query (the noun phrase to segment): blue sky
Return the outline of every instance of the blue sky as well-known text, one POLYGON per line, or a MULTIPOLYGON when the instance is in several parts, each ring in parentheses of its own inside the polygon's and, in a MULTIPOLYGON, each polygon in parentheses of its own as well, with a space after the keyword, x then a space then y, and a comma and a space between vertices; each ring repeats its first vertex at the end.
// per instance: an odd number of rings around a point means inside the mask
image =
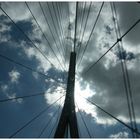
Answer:
MULTIPOLYGON (((75 3, 73 2, 69 4, 70 22, 68 18, 68 3, 63 2, 58 4, 61 8, 62 15, 60 18, 58 12, 57 14, 61 21, 63 29, 62 33, 60 29, 54 12, 52 3, 47 4, 51 7, 51 15, 46 3, 41 3, 47 18, 49 24, 48 25, 37 2, 29 3, 28 4, 44 33, 45 34, 58 58, 56 58, 50 48, 49 44, 45 39, 42 33, 39 29, 30 12, 23 1, 14 3, 6 2, 2 2, 2 7, 13 20, 33 42, 47 57, 53 64, 53 67, 46 59, 21 32, 9 19, 1 10, 0 13, 0 54, 14 60, 42 73, 46 74, 46 77, 22 67, 16 64, 12 63, 1 57, 0 58, 0 100, 15 97, 30 95, 42 92, 46 93, 45 95, 9 101, 0 103, 0 138, 10 137, 14 132, 25 124, 35 116, 42 110, 54 102, 64 94, 65 94, 67 79, 67 72, 62 69, 61 64, 68 67, 70 52, 72 48, 72 43, 74 31, 75 13, 75 3), (71 25, 71 40, 66 39, 70 36, 70 29, 68 31, 69 21, 71 25), (61 40, 66 45, 62 48, 61 40), (57 30, 54 29, 58 26, 57 30), (63 53, 63 48, 65 52, 63 53), (49 28, 50 25, 51 31, 49 28), (52 30, 53 36, 51 33, 52 30)), ((83 96, 90 99, 121 120, 130 125, 127 105, 121 70, 121 65, 120 60, 125 58, 127 62, 128 70, 130 77, 133 95, 135 111, 138 128, 140 127, 139 99, 140 97, 139 93, 140 89, 139 85, 140 75, 139 63, 140 49, 140 41, 138 37, 140 30, 140 25, 138 24, 123 40, 124 49, 123 54, 123 58, 120 56, 116 47, 109 52, 95 67, 85 75, 83 75, 84 71, 100 57, 116 40, 115 30, 109 2, 105 3, 96 27, 84 56, 81 64, 77 70, 78 76, 76 76, 75 94, 77 95, 75 99, 78 105, 92 137, 101 138, 128 137, 132 137, 130 130, 90 104, 78 96, 79 92, 83 96)), ((64 97, 47 111, 14 136, 20 138, 37 138, 46 124, 53 117, 52 121, 44 132, 41 137, 53 137, 55 130, 50 134, 53 127, 57 125, 58 120, 64 99, 64 97), (58 114, 54 115, 58 108, 61 103, 61 107, 58 114)), ((136 3, 120 3, 115 3, 122 35, 123 35, 134 22, 139 19, 139 5, 136 3)), ((92 5, 84 36, 82 43, 82 48, 86 44, 93 25, 98 12, 102 2, 95 2, 92 5)), ((82 121, 79 113, 77 111, 77 117, 80 136, 84 138, 89 138, 88 134, 82 121)), ((79 14, 78 21, 79 25, 77 29, 77 45, 80 41, 78 37, 83 34, 80 32, 81 24, 80 19, 84 10, 84 3, 79 3, 79 14)), ((89 3, 86 3, 85 18, 88 13, 89 3)), ((78 53, 78 48, 75 49, 78 53)), ((57 8, 55 3, 54 6, 57 8)))

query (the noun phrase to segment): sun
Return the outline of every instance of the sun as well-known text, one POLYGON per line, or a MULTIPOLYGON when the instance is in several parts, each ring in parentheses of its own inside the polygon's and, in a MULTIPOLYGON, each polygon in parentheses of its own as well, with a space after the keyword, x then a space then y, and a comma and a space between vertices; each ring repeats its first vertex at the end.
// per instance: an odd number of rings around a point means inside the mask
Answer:
POLYGON ((75 82, 75 97, 74 95, 75 100, 76 110, 77 112, 79 107, 80 110, 83 110, 87 113, 93 113, 91 114, 96 115, 95 110, 95 108, 88 103, 83 97, 88 98, 93 96, 94 94, 95 96, 95 92, 90 89, 88 84, 85 89, 82 89, 80 83, 79 79, 78 81, 77 79, 75 82), (76 107, 78 106, 78 108, 76 107))

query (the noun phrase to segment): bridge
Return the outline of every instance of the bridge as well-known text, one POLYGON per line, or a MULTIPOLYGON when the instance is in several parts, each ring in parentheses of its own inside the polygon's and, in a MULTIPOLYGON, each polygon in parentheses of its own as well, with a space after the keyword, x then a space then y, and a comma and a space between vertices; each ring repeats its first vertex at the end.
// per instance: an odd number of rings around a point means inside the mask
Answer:
MULTIPOLYGON (((78 138, 94 138, 115 137, 115 131, 121 137, 139 138, 140 135, 138 118, 138 109, 134 108, 138 105, 138 101, 139 96, 135 93, 139 88, 133 84, 135 80, 131 77, 134 72, 133 63, 137 58, 131 47, 132 52, 128 52, 127 36, 134 35, 134 31, 139 31, 140 18, 134 15, 135 19, 130 25, 128 24, 122 32, 120 24, 121 20, 117 12, 118 4, 115 2, 23 2, 19 3, 1 2, 0 9, 1 35, 0 45, 1 49, 0 54, 1 67, 2 67, 0 83, 1 83, 0 108, 1 113, 0 122, 1 122, 0 133, 0 138, 78 138), (100 79, 104 81, 100 83, 100 79), (107 79, 110 80, 107 84, 107 79), (115 128, 113 133, 113 126, 115 128), (40 90, 42 92, 36 92, 40 90), (113 100, 113 95, 115 99, 113 100)), ((139 7, 139 2, 128 3, 139 7)), ((133 43, 128 38, 128 42, 133 43)))

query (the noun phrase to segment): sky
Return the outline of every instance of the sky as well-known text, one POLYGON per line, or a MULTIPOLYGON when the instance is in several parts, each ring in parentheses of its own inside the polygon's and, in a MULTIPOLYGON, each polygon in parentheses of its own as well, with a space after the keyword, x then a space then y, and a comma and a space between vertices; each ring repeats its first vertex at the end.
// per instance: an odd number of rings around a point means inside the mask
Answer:
MULTIPOLYGON (((76 11, 75 2, 63 2, 59 3, 43 2, 28 2, 27 4, 23 2, 1 2, 1 6, 8 16, 0 9, 0 94, 0 100, 13 98, 21 96, 31 95, 39 93, 46 93, 41 96, 37 96, 21 99, 16 99, 5 102, 0 102, 0 138, 8 138, 43 110, 50 105, 53 104, 50 108, 13 137, 20 138, 36 138, 40 136, 43 138, 53 138, 55 131, 63 105, 67 81, 67 75, 70 53, 73 48, 75 25, 75 15, 76 11), (31 68, 30 70, 22 66, 9 61, 1 56, 5 56, 16 62, 31 68), (49 125, 42 133, 42 130, 49 121, 49 125), (54 104, 55 101, 62 96, 64 96, 54 104), (45 74, 45 76, 40 74, 41 73, 45 74)), ((90 34, 101 6, 103 2, 87 2, 85 3, 79 2, 78 6, 76 38, 77 67, 76 71, 75 92, 75 101, 78 106, 76 106, 76 113, 78 122, 80 138, 89 138, 89 136, 79 112, 78 107, 82 115, 89 129, 91 137, 100 138, 132 138, 131 132, 128 128, 118 122, 85 100, 84 97, 95 103, 125 123, 130 125, 123 75, 120 62, 125 60, 129 76, 133 99, 135 113, 138 130, 140 129, 140 114, 139 110, 140 102, 139 103, 140 95, 139 93, 140 89, 139 82, 140 84, 140 41, 139 37, 140 29, 140 24, 138 24, 122 39, 123 45, 123 57, 120 56, 118 50, 118 44, 105 55, 93 68, 86 72, 87 69, 93 64, 115 43, 117 39, 114 25, 114 21, 118 21, 121 35, 123 35, 140 17, 140 4, 136 2, 115 2, 117 18, 112 17, 111 7, 109 2, 105 2, 97 22, 93 33, 91 37, 90 34), (87 47, 80 64, 79 62, 89 38, 90 38, 87 47), (82 16, 84 17, 82 23, 82 16)))

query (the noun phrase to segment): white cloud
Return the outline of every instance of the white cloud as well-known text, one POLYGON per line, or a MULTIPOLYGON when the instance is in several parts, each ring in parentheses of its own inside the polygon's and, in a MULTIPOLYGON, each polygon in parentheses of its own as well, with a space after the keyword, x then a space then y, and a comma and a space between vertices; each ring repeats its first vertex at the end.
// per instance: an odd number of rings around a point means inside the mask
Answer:
MULTIPOLYGON (((11 35, 6 34, 4 34, 2 33, 6 32, 10 31, 11 27, 7 25, 9 24, 6 24, 9 22, 5 19, 2 19, 4 20, 0 22, 0 34, 1 42, 5 42, 9 41, 11 37, 9 36, 11 35)), ((0 14, 0 16, 1 16, 1 15, 0 14)))
POLYGON ((39 77, 39 74, 35 72, 32 72, 33 77, 36 79, 40 78, 39 77))
POLYGON ((18 83, 20 76, 20 74, 17 70, 13 69, 12 71, 8 73, 11 81, 13 83, 18 83))
POLYGON ((112 134, 108 137, 113 138, 128 138, 129 134, 126 132, 120 132, 116 134, 112 134))
MULTIPOLYGON (((9 85, 3 84, 2 86, 1 84, 1 89, 5 95, 8 99, 12 99, 12 102, 21 104, 22 102, 23 104, 23 99, 21 98, 17 99, 13 99, 11 98, 16 98, 17 96, 15 95, 18 95, 14 92, 13 94, 11 91, 11 86, 13 85, 9 85)), ((14 82, 15 82, 15 81, 14 80, 14 82)))
POLYGON ((20 3, 15 2, 17 3, 13 2, 12 3, 8 4, 10 3, 2 3, 1 5, 3 9, 6 9, 6 11, 9 15, 10 13, 10 17, 17 21, 28 19, 30 17, 29 14, 29 13, 25 7, 24 3, 22 3, 18 2, 20 3))
POLYGON ((8 89, 8 85, 4 84, 5 85, 1 85, 1 88, 3 92, 7 91, 8 89))
MULTIPOLYGON (((9 93, 10 94, 7 93, 6 95, 9 99, 14 98, 16 98, 16 93, 11 93, 13 94, 9 93)), ((13 99, 12 102, 19 103, 19 104, 23 103, 23 99, 21 98, 17 99, 13 99)))
MULTIPOLYGON (((23 104, 23 99, 22 98, 16 99, 12 99, 13 98, 14 98, 18 97, 15 95, 18 95, 14 92, 13 94, 11 90, 12 89, 12 85, 9 84, 11 83, 7 84, 3 84, 1 85, 1 89, 6 97, 9 99, 11 99, 12 102, 21 104, 22 102, 23 104)), ((14 80, 14 82, 15 82, 15 81, 14 80)))
MULTIPOLYGON (((49 88, 46 92, 45 97, 48 104, 51 104, 58 99, 63 95, 65 94, 65 92, 64 88, 63 88, 59 86, 57 86, 57 88, 56 86, 54 90, 54 87, 49 88)), ((60 101, 56 102, 55 106, 56 105, 60 105, 61 104, 62 106, 62 101, 63 101, 65 96, 63 97, 62 98, 60 101)))

